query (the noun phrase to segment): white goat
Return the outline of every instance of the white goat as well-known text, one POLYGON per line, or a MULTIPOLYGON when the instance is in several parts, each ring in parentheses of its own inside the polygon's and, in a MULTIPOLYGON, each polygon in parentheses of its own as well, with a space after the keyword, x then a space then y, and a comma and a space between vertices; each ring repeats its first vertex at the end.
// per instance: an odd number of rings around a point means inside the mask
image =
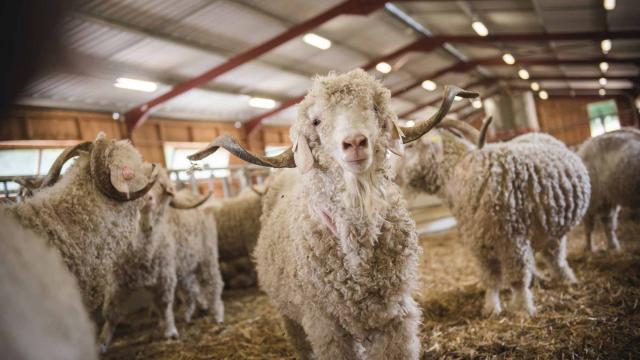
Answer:
POLYGON ((442 109, 435 116, 410 128, 399 128, 389 106, 390 92, 371 76, 359 69, 342 75, 331 75, 314 79, 312 88, 299 106, 299 115, 290 132, 294 146, 277 157, 253 155, 228 136, 221 137, 190 159, 201 159, 221 147, 254 164, 272 167, 297 167, 302 174, 292 177, 289 188, 270 187, 267 192, 261 220, 262 228, 255 251, 259 282, 284 317, 286 328, 301 358, 338 359, 356 359, 361 351, 370 359, 418 359, 420 355, 418 329, 421 313, 411 294, 416 285, 418 258, 420 253, 414 223, 405 207, 398 188, 390 179, 387 150, 402 152, 402 143, 418 139, 442 119, 456 95, 467 97, 476 95, 457 89, 448 89, 442 109))
POLYGON ((589 139, 579 147, 578 154, 585 164, 590 176, 592 193, 588 211, 583 219, 586 237, 586 246, 588 251, 594 251, 592 234, 596 218, 601 219, 609 243, 609 247, 618 251, 620 247, 616 234, 618 211, 620 206, 636 209, 640 209, 640 130, 625 127, 623 129, 611 132, 589 139))
POLYGON ((481 149, 477 148, 477 131, 468 124, 453 120, 445 120, 442 124, 446 129, 435 131, 408 147, 398 173, 399 182, 414 189, 439 196, 445 200, 459 223, 463 237, 480 264, 483 280, 487 289, 483 311, 484 315, 499 314, 502 310, 499 295, 502 286, 512 287, 514 308, 532 315, 536 312, 529 286, 532 276, 536 274, 533 251, 540 251, 556 278, 575 283, 575 276, 566 261, 566 233, 580 221, 588 206, 590 190, 588 174, 580 159, 557 140, 546 134, 524 135, 509 142, 490 144, 481 149), (460 132, 473 138, 473 143, 452 133, 460 132))
POLYGON ((30 198, 21 203, 5 208, 21 223, 43 237, 60 252, 65 262, 78 281, 86 304, 90 311, 96 309, 102 302, 109 286, 114 283, 114 267, 128 247, 134 242, 138 232, 138 201, 152 186, 155 180, 156 171, 148 178, 151 167, 144 164, 140 155, 128 141, 107 140, 101 133, 94 142, 85 142, 65 150, 55 162, 39 190, 30 198), (63 178, 57 181, 64 162, 78 154, 78 160, 72 165, 63 178), (139 189, 132 192, 128 189, 139 189))
POLYGON ((0 319, 0 352, 3 358, 31 360, 43 359, 62 360, 86 360, 97 359, 97 351, 94 339, 94 329, 87 312, 82 303, 82 298, 76 281, 66 268, 59 254, 47 246, 45 239, 24 228, 0 209, 0 227, 2 231, 0 242, 0 308, 2 312, 0 319))
MULTIPOLYGON (((164 326, 164 337, 169 338, 178 338, 174 315, 174 303, 176 286, 180 284, 189 295, 186 317, 189 321, 195 309, 195 301, 199 294, 198 271, 217 271, 217 259, 209 259, 218 255, 214 252, 216 245, 214 220, 204 219, 205 226, 195 226, 203 216, 193 209, 206 201, 208 196, 188 201, 176 197, 175 190, 165 170, 162 169, 154 186, 145 196, 145 201, 140 210, 140 228, 137 241, 122 255, 114 269, 116 274, 104 305, 105 319, 100 337, 101 352, 106 351, 117 325, 125 315, 127 301, 138 288, 150 290, 157 309, 163 314, 164 326), (199 240, 204 240, 208 244, 201 244, 199 240)), ((217 294, 219 300, 222 284, 217 294)))

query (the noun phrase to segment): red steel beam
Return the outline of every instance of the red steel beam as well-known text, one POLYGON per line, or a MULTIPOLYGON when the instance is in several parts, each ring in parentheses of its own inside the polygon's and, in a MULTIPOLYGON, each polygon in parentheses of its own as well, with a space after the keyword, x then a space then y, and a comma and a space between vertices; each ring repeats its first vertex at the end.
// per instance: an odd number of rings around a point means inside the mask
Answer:
MULTIPOLYGON (((625 80, 633 82, 639 81, 640 78, 636 76, 609 76, 604 75, 600 76, 572 76, 568 77, 554 76, 532 76, 526 80, 518 78, 502 77, 490 78, 479 80, 475 82, 466 84, 461 86, 462 88, 469 89, 477 86, 481 86, 487 83, 501 80, 510 81, 516 80, 517 81, 598 81, 601 77, 605 77, 608 80, 625 80)), ((441 97, 438 97, 433 100, 416 105, 415 107, 397 116, 400 118, 404 118, 413 113, 425 107, 434 105, 441 101, 441 97)))
MULTIPOLYGON (((479 66, 514 66, 505 64, 502 58, 489 58, 487 59, 473 60, 465 63, 461 62, 450 66, 423 77, 416 81, 392 92, 392 96, 397 96, 403 94, 416 87, 421 85, 424 80, 432 80, 446 74, 454 72, 464 72, 479 66)), ((547 65, 595 65, 602 61, 606 61, 611 64, 624 63, 631 63, 638 62, 640 59, 635 58, 629 59, 614 59, 601 57, 603 58, 581 59, 552 59, 544 58, 522 59, 518 59, 515 66, 547 65)))
MULTIPOLYGON (((382 56, 370 61, 361 67, 367 71, 374 67, 377 63, 389 61, 408 52, 416 51, 429 52, 447 42, 478 43, 505 42, 559 41, 582 40, 599 40, 607 38, 614 39, 621 39, 640 38, 640 31, 615 31, 611 32, 594 32, 572 33, 537 33, 515 34, 492 34, 485 37, 481 37, 473 35, 451 36, 443 36, 423 37, 389 54, 382 56)), ((256 116, 248 120, 245 129, 249 135, 258 127, 264 119, 290 107, 296 104, 304 98, 304 94, 285 102, 276 108, 265 113, 256 116)))
POLYGON ((147 102, 128 111, 125 115, 125 120, 127 127, 130 132, 141 125, 147 119, 150 109, 189 90, 202 85, 241 65, 246 63, 262 55, 284 43, 340 15, 349 14, 365 15, 370 13, 384 5, 385 0, 347 0, 304 22, 296 25, 271 39, 257 46, 232 57, 225 62, 192 79, 177 85, 167 92, 147 102))
POLYGON ((519 42, 535 42, 585 40, 620 39, 640 39, 640 31, 613 31, 611 32, 592 32, 570 33, 534 33, 512 34, 491 34, 485 37, 481 37, 474 35, 443 35, 428 37, 423 37, 387 55, 378 58, 367 63, 363 68, 369 68, 374 66, 380 62, 386 62, 406 53, 414 51, 429 52, 446 43, 485 43, 506 42, 510 43, 519 42))
MULTIPOLYGON (((432 106, 440 102, 442 98, 440 95, 432 100, 417 105, 413 108, 397 116, 400 118, 404 118, 411 114, 428 106, 432 106)), ((496 80, 492 78, 490 79, 483 79, 470 83, 465 84, 460 87, 466 89, 470 89, 477 86, 483 85, 487 83, 496 80)))

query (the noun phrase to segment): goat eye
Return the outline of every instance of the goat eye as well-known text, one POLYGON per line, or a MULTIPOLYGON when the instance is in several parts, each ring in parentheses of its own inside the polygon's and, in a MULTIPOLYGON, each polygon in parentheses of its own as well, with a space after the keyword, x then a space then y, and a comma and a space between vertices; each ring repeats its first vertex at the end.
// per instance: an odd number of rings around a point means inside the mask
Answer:
POLYGON ((312 123, 313 126, 317 126, 322 122, 317 118, 313 118, 312 123))

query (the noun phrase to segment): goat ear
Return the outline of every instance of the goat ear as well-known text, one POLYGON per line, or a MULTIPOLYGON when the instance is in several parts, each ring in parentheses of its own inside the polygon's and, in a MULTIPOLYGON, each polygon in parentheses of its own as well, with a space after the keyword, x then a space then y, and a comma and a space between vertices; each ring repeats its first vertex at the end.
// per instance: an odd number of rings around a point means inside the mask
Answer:
POLYGON ((296 139, 294 145, 293 144, 294 159, 296 166, 302 174, 306 173, 312 168, 314 163, 314 159, 307 141, 305 135, 299 135, 296 139))
POLYGON ((390 132, 390 139, 389 150, 393 153, 399 156, 404 156, 404 145, 402 139, 403 133, 396 121, 392 118, 387 118, 387 127, 390 132))

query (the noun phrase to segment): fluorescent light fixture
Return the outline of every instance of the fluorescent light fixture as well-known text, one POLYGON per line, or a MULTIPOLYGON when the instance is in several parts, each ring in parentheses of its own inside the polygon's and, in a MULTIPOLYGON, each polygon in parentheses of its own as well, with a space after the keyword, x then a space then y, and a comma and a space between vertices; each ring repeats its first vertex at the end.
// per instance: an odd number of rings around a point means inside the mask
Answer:
POLYGON ((533 91, 538 91, 540 90, 540 86, 539 83, 535 82, 532 82, 530 86, 533 91))
POLYGON ((303 36, 303 41, 308 44, 315 47, 320 49, 325 50, 330 48, 332 44, 330 40, 316 34, 312 33, 308 33, 303 36))
POLYGON ((489 32, 487 28, 482 22, 478 21, 474 21, 473 23, 472 21, 472 27, 473 29, 479 36, 483 37, 487 36, 489 32))
POLYGON ((159 88, 157 84, 153 82, 122 77, 121 78, 117 78, 114 84, 115 87, 131 90, 137 91, 148 92, 153 92, 159 88))
POLYGON ((527 70, 525 69, 521 69, 518 71, 518 75, 521 79, 525 80, 529 79, 530 76, 527 70))
POLYGON ((609 68, 609 64, 608 63, 603 61, 599 65, 600 70, 604 73, 606 73, 607 72, 609 68))
POLYGON ((603 5, 605 9, 610 11, 614 9, 616 5, 616 1, 614 0, 603 0, 603 5))
POLYGON ((606 94, 606 90, 602 88, 598 90, 598 92, 600 96, 605 96, 606 94))
POLYGON ((479 99, 474 99, 472 102, 472 106, 477 109, 483 108, 482 107, 482 101, 479 99))
POLYGON ((415 122, 412 120, 410 120, 406 122, 406 126, 409 127, 413 127, 415 126, 415 122))
POLYGON ((429 91, 433 91, 437 88, 437 84, 434 82, 430 80, 425 80, 427 81, 423 81, 421 85, 425 90, 429 91))
POLYGON ((454 99, 454 101, 461 101, 463 98, 459 96, 455 96, 454 99))
POLYGON ((542 90, 538 93, 540 98, 540 99, 545 100, 549 98, 549 97, 548 93, 544 90, 542 90))
POLYGON ((276 105, 276 101, 266 98, 265 98, 254 97, 249 99, 249 105, 253 107, 265 109, 271 109, 275 107, 276 105))
POLYGON ((605 77, 601 77, 598 81, 601 86, 605 86, 607 83, 607 79, 605 77))
POLYGON ((509 53, 505 53, 502 58, 505 63, 509 65, 513 65, 515 62, 516 61, 513 55, 509 53))
POLYGON ((605 39, 601 41, 601 47, 603 54, 607 54, 611 51, 612 47, 612 41, 609 39, 605 39))
POLYGON ((384 74, 390 73, 392 69, 391 65, 385 62, 381 62, 376 65, 376 70, 384 74))

